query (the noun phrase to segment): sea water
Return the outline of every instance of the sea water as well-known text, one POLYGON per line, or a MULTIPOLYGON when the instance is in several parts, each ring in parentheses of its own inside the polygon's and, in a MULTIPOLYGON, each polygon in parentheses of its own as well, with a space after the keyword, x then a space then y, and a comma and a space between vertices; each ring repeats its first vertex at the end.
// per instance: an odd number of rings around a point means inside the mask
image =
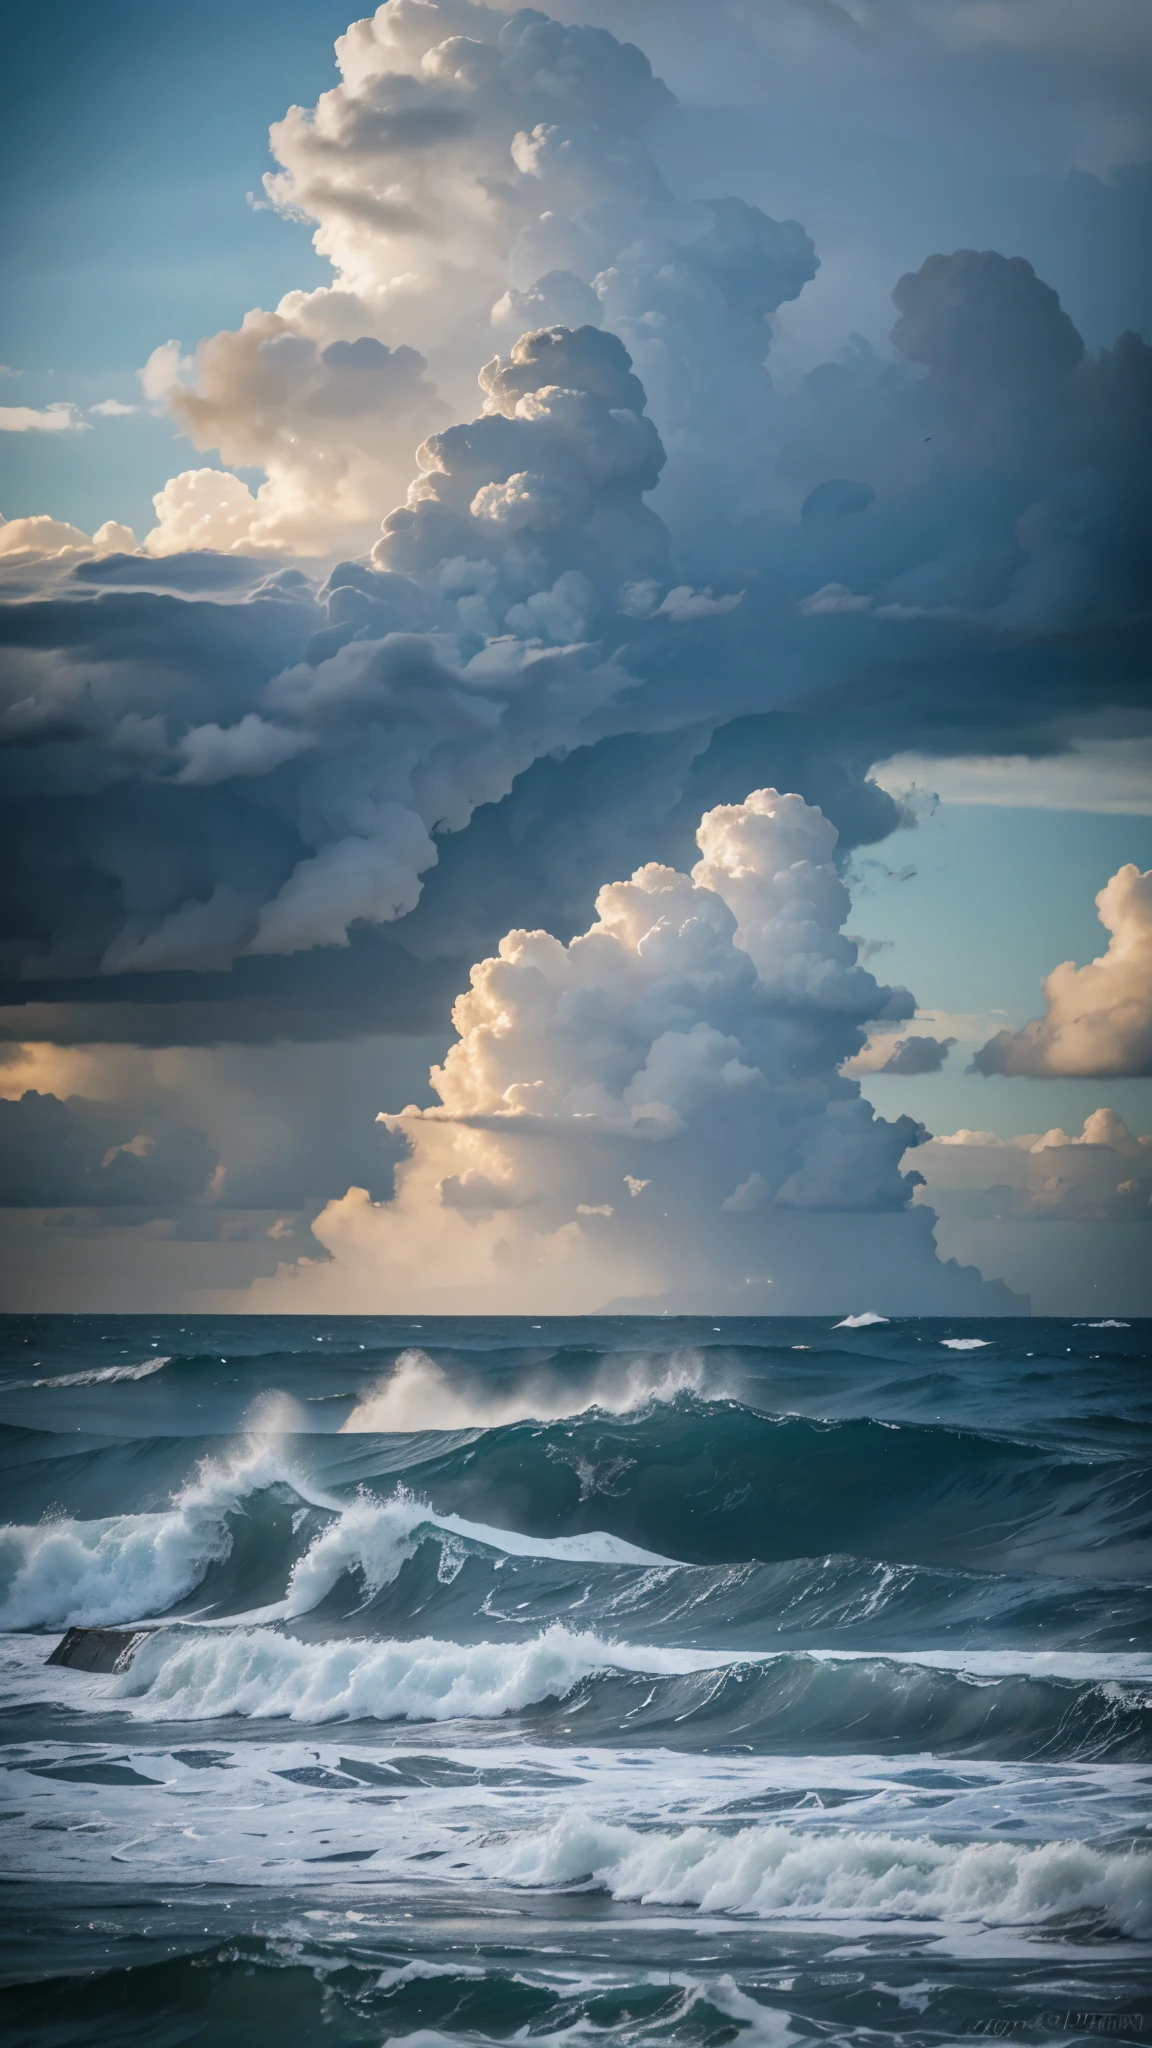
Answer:
POLYGON ((1094 1320, 277 1319, 13 1317, 0 1321, 0 1683, 4 1913, 0 2022, 10 2043, 60 2044, 449 2043, 940 2043, 987 2033, 1034 2042, 1152 2034, 1152 1384, 1148 1325, 1094 1320), (98 1675, 44 1661, 68 1625, 153 1625, 126 1669, 98 1675))

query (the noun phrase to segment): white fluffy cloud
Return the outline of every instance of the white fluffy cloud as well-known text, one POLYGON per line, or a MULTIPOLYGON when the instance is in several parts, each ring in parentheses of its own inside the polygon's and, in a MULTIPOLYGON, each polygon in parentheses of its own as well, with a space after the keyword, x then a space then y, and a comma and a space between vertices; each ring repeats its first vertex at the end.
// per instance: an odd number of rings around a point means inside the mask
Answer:
POLYGON ((822 814, 796 796, 765 789, 705 814, 697 835, 702 857, 690 876, 654 862, 599 892, 594 925, 566 946, 545 932, 510 931, 495 957, 479 963, 453 1014, 459 1038, 431 1076, 440 1104, 381 1117, 409 1145, 391 1201, 375 1205, 359 1188, 327 1206, 313 1227, 331 1262, 303 1260, 253 1296, 257 1306, 487 1311, 592 1310, 619 1298, 682 1308, 796 1311, 827 1295, 827 1276, 893 1311, 978 1305, 983 1283, 935 1260, 930 1213, 908 1207, 918 1176, 900 1173, 900 1157, 923 1133, 907 1118, 884 1122, 835 1069, 874 1016, 908 1014, 910 997, 875 983, 841 930, 849 899, 832 863, 836 834, 822 814))
POLYGON ((975 1198, 978 1211, 1037 1220, 1111 1221, 1152 1220, 1152 1135, 1135 1136, 1114 1111, 1102 1107, 1086 1117, 1081 1131, 1072 1135, 1060 1128, 1005 1139, 988 1132, 964 1129, 932 1140, 918 1149, 915 1162, 925 1176, 927 1197, 954 1195, 975 1198))
POLYGON ((1120 1077, 1152 1074, 1152 869, 1143 873, 1132 863, 1117 872, 1095 898, 1099 919, 1111 936, 1106 951, 1081 969, 1069 960, 1056 967, 1044 980, 1045 1014, 1016 1031, 1000 1031, 979 1050, 973 1063, 978 1072, 1057 1077, 1120 1077))
POLYGON ((33 515, 10 520, 0 519, 0 555, 10 558, 9 566, 16 568, 21 565, 86 556, 97 556, 136 549, 137 541, 131 527, 107 520, 91 536, 68 522, 56 520, 47 515, 33 515))
POLYGON ((425 359, 408 346, 389 349, 368 331, 346 340, 313 333, 303 311, 291 323, 282 313, 249 313, 240 329, 204 339, 190 359, 173 361, 170 344, 158 350, 141 375, 146 393, 159 394, 198 450, 217 450, 225 463, 264 469, 266 480, 254 493, 229 471, 187 470, 155 498, 157 524, 146 539, 150 551, 162 554, 188 547, 324 556, 337 548, 354 551, 369 545, 378 530, 381 510, 400 493, 410 466, 412 446, 443 412, 424 376, 425 359))
MULTIPOLYGON (((476 336, 553 326, 609 325, 625 340, 654 396, 682 496, 709 488, 731 506, 738 489, 734 461, 751 482, 763 465, 758 439, 772 392, 762 364, 771 340, 765 317, 815 274, 813 246, 796 222, 777 223, 739 198, 687 204, 673 199, 642 137, 646 125, 671 99, 640 50, 607 32, 459 0, 391 0, 336 42, 340 81, 310 109, 293 108, 270 132, 280 169, 265 181, 270 200, 290 217, 315 222, 314 245, 333 265, 333 283, 248 313, 239 329, 205 338, 188 356, 171 340, 156 349, 141 375, 146 399, 167 407, 197 448, 266 472, 260 490, 223 498, 193 470, 161 496, 149 545, 158 554, 191 545, 320 555, 370 546, 382 511, 399 496, 413 443, 462 410, 479 365, 476 336)), ((518 518, 517 493, 491 498, 491 517, 518 518)))

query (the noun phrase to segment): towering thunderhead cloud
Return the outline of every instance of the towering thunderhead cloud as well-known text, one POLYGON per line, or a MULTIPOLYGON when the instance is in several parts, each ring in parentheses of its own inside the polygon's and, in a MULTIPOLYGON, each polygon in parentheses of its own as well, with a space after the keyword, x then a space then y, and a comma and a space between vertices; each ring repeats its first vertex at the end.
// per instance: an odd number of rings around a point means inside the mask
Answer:
POLYGON ((884 1122, 836 1067, 860 1045, 867 1020, 910 1014, 908 992, 879 986, 841 931, 850 898, 832 863, 836 831, 799 797, 765 789, 706 814, 696 834, 702 857, 690 876, 654 862, 598 893, 595 924, 565 946, 545 932, 512 931, 477 968, 453 1015, 459 1038, 432 1077, 441 1105, 383 1118, 410 1146, 392 1201, 374 1205, 360 1188, 329 1205, 313 1226, 332 1263, 305 1260, 256 1294, 261 1307, 579 1313, 622 1300, 685 1311, 802 1312, 828 1300, 830 1271, 845 1299, 866 1297, 888 1313, 1012 1306, 1011 1297, 934 1256, 932 1211, 908 1206, 920 1175, 900 1172, 901 1155, 925 1133, 907 1117, 884 1122))

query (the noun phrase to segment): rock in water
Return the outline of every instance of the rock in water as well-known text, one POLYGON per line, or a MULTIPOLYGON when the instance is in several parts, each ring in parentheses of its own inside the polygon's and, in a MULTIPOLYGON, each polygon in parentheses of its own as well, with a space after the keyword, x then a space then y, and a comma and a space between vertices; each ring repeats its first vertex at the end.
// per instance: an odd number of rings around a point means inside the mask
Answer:
POLYGON ((71 1627, 45 1662, 51 1665, 63 1665, 86 1671, 110 1673, 127 1668, 136 1650, 151 1631, 147 1630, 130 1631, 95 1628, 71 1627))

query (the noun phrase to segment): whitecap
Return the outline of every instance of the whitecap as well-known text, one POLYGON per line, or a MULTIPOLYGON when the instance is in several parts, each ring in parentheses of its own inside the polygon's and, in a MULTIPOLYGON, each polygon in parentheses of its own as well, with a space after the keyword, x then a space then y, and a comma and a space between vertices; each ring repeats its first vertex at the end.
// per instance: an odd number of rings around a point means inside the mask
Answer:
POLYGON ((726 1653, 618 1645, 556 1624, 526 1642, 461 1644, 429 1638, 404 1641, 349 1639, 309 1644, 266 1627, 188 1633, 159 1630, 140 1647, 127 1671, 111 1681, 103 1698, 138 1702, 149 1719, 209 1719, 233 1714, 314 1724, 354 1719, 441 1721, 475 1717, 492 1718, 569 1695, 581 1682, 608 1670, 664 1675, 722 1668, 732 1661, 726 1653))
POLYGON ((417 1347, 402 1351, 389 1375, 363 1396, 341 1426, 342 1433, 409 1433, 495 1427, 526 1420, 545 1422, 581 1415, 596 1409, 618 1415, 635 1412, 655 1403, 666 1404, 685 1394, 701 1394, 707 1362, 695 1352, 606 1361, 591 1380, 576 1384, 565 1374, 544 1372, 509 1391, 454 1386, 433 1357, 417 1347))
POLYGON ((809 1920, 918 1920, 1028 1926, 1073 1913, 1094 1912, 1114 1932, 1130 1936, 1152 1934, 1152 1856, 1142 1850, 1105 1852, 1078 1841, 960 1843, 861 1830, 801 1833, 778 1824, 744 1828, 731 1835, 703 1826, 645 1832, 569 1809, 553 1826, 500 1849, 500 1875, 524 1887, 565 1885, 590 1876, 617 1898, 652 1905, 686 1905, 707 1912, 809 1920))
POLYGON ((4 1391, 34 1388, 73 1388, 120 1382, 140 1381, 157 1373, 173 1361, 170 1356, 161 1356, 154 1359, 147 1359, 137 1364, 87 1369, 70 1374, 9 1382, 4 1391))

